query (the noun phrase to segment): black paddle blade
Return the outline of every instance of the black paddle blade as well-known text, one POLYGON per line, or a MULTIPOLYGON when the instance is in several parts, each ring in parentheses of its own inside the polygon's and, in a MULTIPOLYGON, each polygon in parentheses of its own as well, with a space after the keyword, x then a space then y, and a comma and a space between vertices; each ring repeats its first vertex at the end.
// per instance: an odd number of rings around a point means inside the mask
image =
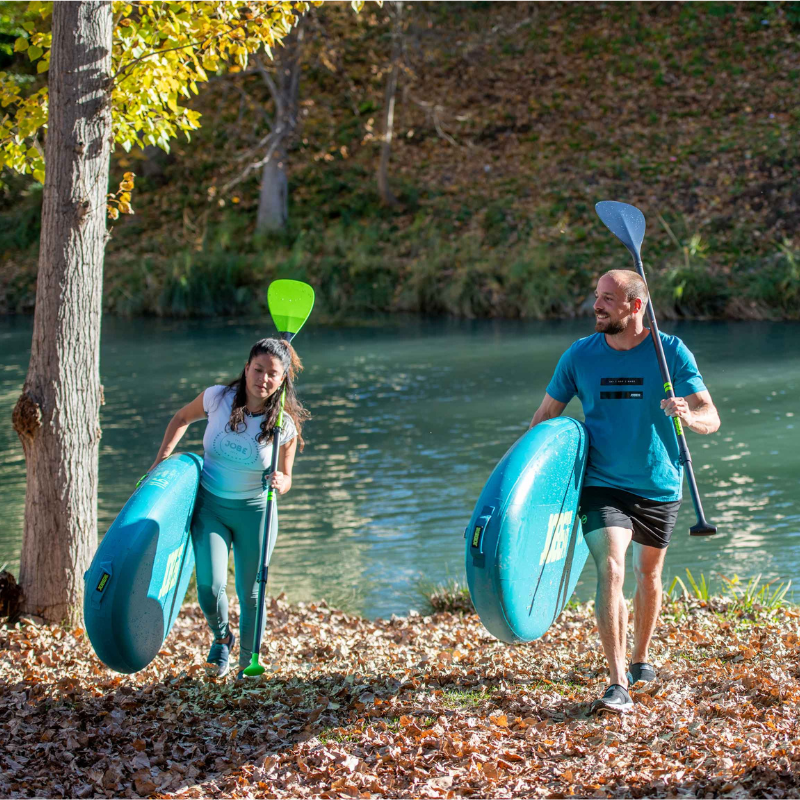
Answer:
POLYGON ((690 536, 711 536, 717 534, 717 528, 713 525, 704 520, 703 520, 690 528, 690 536))
POLYGON ((636 206, 614 201, 602 201, 595 204, 596 211, 601 220, 615 236, 619 238, 636 259, 641 259, 640 252, 645 233, 646 222, 643 214, 636 206))

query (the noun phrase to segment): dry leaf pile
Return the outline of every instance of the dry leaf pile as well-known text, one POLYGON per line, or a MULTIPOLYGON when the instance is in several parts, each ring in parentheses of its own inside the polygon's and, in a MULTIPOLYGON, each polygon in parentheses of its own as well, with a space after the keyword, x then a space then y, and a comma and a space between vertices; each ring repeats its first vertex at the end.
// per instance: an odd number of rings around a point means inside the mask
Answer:
POLYGON ((792 608, 744 615, 716 602, 683 601, 666 606, 652 651, 660 679, 634 695, 636 710, 625 717, 586 717, 589 702, 603 691, 607 678, 590 605, 567 609, 543 640, 511 648, 489 637, 476 617, 442 614, 370 621, 316 604, 291 606, 279 599, 271 599, 264 660, 271 667, 261 681, 206 680, 202 667, 209 639, 199 608, 187 605, 159 657, 145 670, 133 676, 116 675, 96 660, 84 632, 29 626, 0 630, 0 794, 4 796, 307 797, 716 796, 800 797, 800 679, 800 612, 792 608))

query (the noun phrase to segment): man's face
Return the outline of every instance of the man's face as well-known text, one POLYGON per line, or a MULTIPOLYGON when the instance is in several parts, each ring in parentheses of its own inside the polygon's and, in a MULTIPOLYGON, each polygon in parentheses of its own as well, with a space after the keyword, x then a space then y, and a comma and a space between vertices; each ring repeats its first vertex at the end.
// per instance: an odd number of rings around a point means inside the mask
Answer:
POLYGON ((611 335, 622 333, 634 319, 634 307, 640 304, 635 299, 632 303, 628 301, 624 290, 615 279, 609 276, 604 276, 599 279, 595 293, 594 311, 596 318, 596 331, 604 334, 611 335))

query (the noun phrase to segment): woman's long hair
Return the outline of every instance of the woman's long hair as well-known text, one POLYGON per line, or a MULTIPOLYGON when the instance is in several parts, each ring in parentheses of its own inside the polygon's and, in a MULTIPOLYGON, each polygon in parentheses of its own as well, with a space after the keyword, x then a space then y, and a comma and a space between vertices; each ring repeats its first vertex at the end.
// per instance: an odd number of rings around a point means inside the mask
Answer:
MULTIPOLYGON (((247 364, 249 365, 255 357, 267 354, 280 360, 284 369, 284 378, 282 384, 266 401, 264 418, 261 424, 261 432, 256 438, 261 445, 273 438, 273 431, 279 412, 281 391, 284 385, 286 389, 284 411, 290 415, 295 424, 300 450, 304 447, 302 432, 303 424, 311 416, 296 396, 294 381, 297 375, 303 368, 301 361, 290 343, 282 339, 264 338, 255 343, 251 349, 247 364)), ((247 401, 246 378, 244 370, 237 379, 228 384, 229 389, 235 391, 229 423, 231 431, 238 432, 241 426, 245 425, 245 413, 247 401)))

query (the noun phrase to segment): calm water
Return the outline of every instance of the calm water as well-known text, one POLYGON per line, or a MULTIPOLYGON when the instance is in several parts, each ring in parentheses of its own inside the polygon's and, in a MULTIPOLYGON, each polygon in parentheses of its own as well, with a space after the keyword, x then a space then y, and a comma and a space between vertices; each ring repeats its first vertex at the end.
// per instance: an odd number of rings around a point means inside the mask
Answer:
MULTIPOLYGON (((321 599, 374 617, 421 607, 420 586, 463 576, 463 531, 483 483, 502 454, 526 428, 561 353, 575 339, 591 332, 591 320, 552 323, 436 322, 396 319, 347 328, 306 328, 296 342, 307 367, 299 385, 301 395, 314 417, 306 429, 307 446, 296 462, 295 487, 280 503, 280 535, 270 571, 271 591, 285 590, 292 600, 321 599)), ((800 577, 800 404, 800 325, 748 323, 665 323, 665 331, 680 335, 694 352, 724 421, 721 431, 707 438, 688 434, 707 514, 722 530, 714 539, 689 539, 688 527, 695 520, 687 497, 667 558, 667 579, 689 568, 696 573, 770 577, 797 582, 800 577)), ((271 322, 259 325, 194 322, 120 321, 104 321, 101 369, 106 398, 100 464, 100 531, 105 531, 152 460, 171 414, 210 384, 229 380, 240 370, 252 342, 271 331, 271 322)), ((5 523, 0 529, 0 562, 17 572, 24 505, 24 459, 9 419, 27 369, 32 321, 25 318, 0 318, 0 501, 5 523)), ((183 448, 201 453, 202 423, 195 424, 184 439, 183 448)), ((584 598, 593 595, 594 569, 588 564, 577 592, 584 598)), ((566 413, 581 418, 579 403, 573 401, 566 413)))

